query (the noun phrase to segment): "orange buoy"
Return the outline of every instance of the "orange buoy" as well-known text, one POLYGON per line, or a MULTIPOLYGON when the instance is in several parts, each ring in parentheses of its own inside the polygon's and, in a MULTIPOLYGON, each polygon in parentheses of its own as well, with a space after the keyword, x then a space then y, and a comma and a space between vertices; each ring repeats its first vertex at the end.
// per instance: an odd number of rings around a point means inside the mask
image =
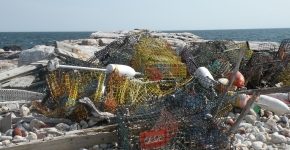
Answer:
MULTIPOLYGON (((245 86, 245 79, 243 75, 238 71, 236 75, 235 79, 232 85, 239 87, 245 86)), ((228 79, 230 80, 232 76, 233 72, 230 72, 228 75, 228 79)))

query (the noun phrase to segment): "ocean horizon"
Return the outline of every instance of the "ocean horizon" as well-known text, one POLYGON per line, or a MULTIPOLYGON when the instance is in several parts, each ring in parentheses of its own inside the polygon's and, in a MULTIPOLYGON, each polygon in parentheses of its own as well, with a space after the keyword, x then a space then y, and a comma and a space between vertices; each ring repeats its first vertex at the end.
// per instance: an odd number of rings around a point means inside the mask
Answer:
MULTIPOLYGON (((155 30, 167 33, 177 33, 188 32, 196 35, 201 37, 202 39, 209 40, 226 39, 236 41, 244 41, 267 42, 276 42, 280 43, 284 39, 290 38, 290 28, 269 28, 265 29, 224 29, 212 30, 214 29, 206 30, 155 30)), ((0 32, 0 48, 11 45, 18 45, 22 47, 22 49, 27 49, 31 48, 36 45, 52 45, 54 41, 73 40, 82 39, 86 39, 90 37, 91 33, 98 32, 96 31, 61 31, 63 32, 55 31, 44 31, 40 32, 0 32)))

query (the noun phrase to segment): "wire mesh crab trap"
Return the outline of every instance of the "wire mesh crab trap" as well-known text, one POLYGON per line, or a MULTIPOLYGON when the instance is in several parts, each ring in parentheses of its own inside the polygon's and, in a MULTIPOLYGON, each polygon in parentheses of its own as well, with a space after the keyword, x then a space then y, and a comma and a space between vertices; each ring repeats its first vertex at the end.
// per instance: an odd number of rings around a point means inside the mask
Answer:
POLYGON ((287 80, 286 73, 287 75, 287 70, 290 59, 289 60, 290 40, 286 39, 281 42, 279 49, 277 50, 279 51, 273 51, 274 46, 270 43, 266 43, 259 45, 259 50, 258 52, 254 52, 251 58, 246 65, 246 66, 242 71, 245 76, 246 80, 246 83, 250 88, 273 87, 278 83, 280 82, 284 82, 287 80))
MULTIPOLYGON (((115 113, 117 117, 119 142, 121 149, 206 149, 229 148, 231 144, 231 140, 226 133, 227 129, 227 126, 224 122, 226 118, 222 117, 232 109, 232 105, 228 102, 236 95, 227 94, 220 103, 219 98, 219 92, 217 96, 210 90, 206 89, 200 85, 201 79, 194 77, 187 82, 181 85, 169 94, 165 94, 160 96, 156 96, 152 95, 142 102, 139 106, 134 109, 131 109, 130 105, 126 105, 118 106, 115 113), (219 109, 217 112, 218 106, 220 105, 219 109)), ((218 90, 221 85, 215 82, 213 82, 218 90)), ((205 81, 209 81, 206 78, 205 81)))

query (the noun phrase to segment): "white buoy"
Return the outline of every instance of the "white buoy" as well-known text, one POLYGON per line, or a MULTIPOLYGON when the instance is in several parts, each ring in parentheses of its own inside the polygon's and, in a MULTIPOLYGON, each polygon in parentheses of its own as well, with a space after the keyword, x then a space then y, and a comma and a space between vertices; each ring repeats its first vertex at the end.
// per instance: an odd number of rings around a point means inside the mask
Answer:
POLYGON ((197 72, 195 72, 200 83, 204 88, 209 89, 213 87, 213 82, 214 78, 213 77, 207 68, 203 67, 199 67, 196 71, 197 72))
POLYGON ((284 114, 285 113, 289 113, 290 111, 289 107, 283 102, 278 99, 265 95, 260 95, 258 99, 257 100, 256 106, 257 105, 262 108, 273 112, 278 115, 284 114))
POLYGON ((106 70, 108 73, 113 71, 117 68, 119 72, 119 75, 130 77, 132 78, 133 77, 137 74, 141 74, 139 72, 135 72, 135 70, 129 66, 117 64, 109 64, 108 66, 107 64, 106 70))
POLYGON ((290 93, 274 93, 270 94, 264 94, 271 97, 276 98, 280 100, 286 101, 290 101, 290 93))

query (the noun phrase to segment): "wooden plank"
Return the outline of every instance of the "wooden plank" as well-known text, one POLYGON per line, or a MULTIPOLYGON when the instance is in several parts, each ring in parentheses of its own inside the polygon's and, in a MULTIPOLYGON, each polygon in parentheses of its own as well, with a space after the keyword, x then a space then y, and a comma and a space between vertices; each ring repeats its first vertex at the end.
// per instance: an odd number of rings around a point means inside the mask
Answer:
POLYGON ((28 73, 27 72, 42 68, 46 66, 48 62, 48 60, 41 60, 43 61, 38 61, 34 63, 32 63, 29 65, 19 67, 5 72, 0 73, 0 82, 1 82, 8 79, 15 77, 24 73, 28 73))
POLYGON ((35 79, 35 75, 28 75, 30 76, 25 76, 17 78, 14 78, 12 79, 8 82, 2 85, 2 87, 7 87, 22 88, 29 87, 35 79))
POLYGON ((17 143, 20 145, 6 148, 8 150, 67 150, 65 149, 72 150, 86 147, 90 147, 99 144, 104 144, 108 143, 117 142, 118 138, 116 132, 112 132, 94 133, 86 133, 84 132, 83 134, 79 134, 63 136, 55 137, 51 140, 47 141, 37 140, 36 141, 17 143))

